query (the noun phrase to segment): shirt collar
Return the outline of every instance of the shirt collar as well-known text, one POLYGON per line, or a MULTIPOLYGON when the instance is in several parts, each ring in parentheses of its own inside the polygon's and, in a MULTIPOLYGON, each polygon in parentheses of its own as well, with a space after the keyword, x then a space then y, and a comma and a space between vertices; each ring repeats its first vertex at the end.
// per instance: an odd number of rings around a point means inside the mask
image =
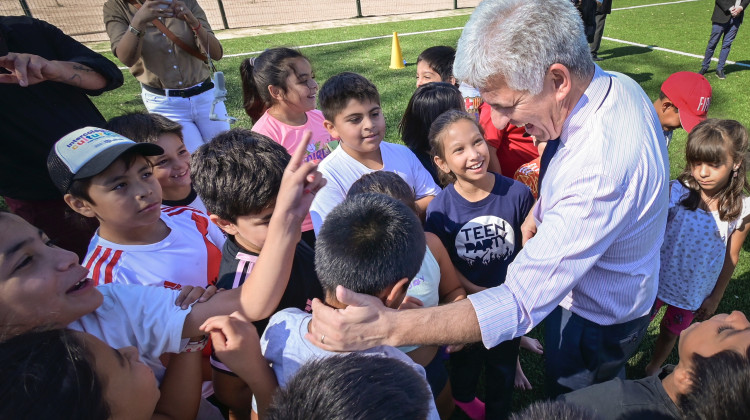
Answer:
POLYGON ((608 95, 611 85, 611 76, 599 67, 598 65, 594 64, 595 68, 594 76, 583 94, 565 121, 562 130, 560 140, 564 145, 570 137, 583 127, 594 112, 596 112, 608 95))

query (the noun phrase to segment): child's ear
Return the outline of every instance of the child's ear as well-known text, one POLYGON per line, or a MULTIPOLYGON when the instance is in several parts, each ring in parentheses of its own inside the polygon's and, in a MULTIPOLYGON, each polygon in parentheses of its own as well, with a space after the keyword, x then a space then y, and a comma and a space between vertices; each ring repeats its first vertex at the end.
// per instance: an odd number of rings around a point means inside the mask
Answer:
POLYGON ((210 214, 209 216, 210 220, 222 230, 226 233, 230 235, 238 235, 238 230, 235 224, 231 222, 221 218, 215 214, 210 214))
POLYGON ((331 136, 332 138, 336 139, 340 139, 339 133, 338 132, 335 127, 334 123, 326 119, 327 120, 324 120, 323 124, 325 128, 331 136))
POLYGON ((67 205, 76 212, 86 217, 92 218, 97 216, 93 209, 90 202, 81 198, 76 197, 69 193, 66 193, 63 198, 67 205))
POLYGON ((274 100, 278 101, 280 101, 285 97, 283 96, 284 92, 280 87, 273 85, 269 85, 268 88, 269 93, 274 100))
POLYGON ((433 160, 434 160, 435 166, 445 173, 448 174, 451 172, 446 162, 436 155, 433 160))
POLYGON ((667 112, 670 108, 671 107, 675 107, 673 108, 677 109, 674 105, 668 98, 664 98, 661 102, 660 110, 662 114, 667 112))
POLYGON ((686 394, 689 392, 692 385, 692 377, 691 373, 687 367, 683 366, 679 364, 675 367, 673 373, 674 379, 674 383, 676 390, 678 394, 686 394))
POLYGON ((410 280, 409 278, 402 278, 389 289, 391 290, 386 289, 386 293, 384 302, 386 306, 394 308, 401 304, 405 296, 410 280))

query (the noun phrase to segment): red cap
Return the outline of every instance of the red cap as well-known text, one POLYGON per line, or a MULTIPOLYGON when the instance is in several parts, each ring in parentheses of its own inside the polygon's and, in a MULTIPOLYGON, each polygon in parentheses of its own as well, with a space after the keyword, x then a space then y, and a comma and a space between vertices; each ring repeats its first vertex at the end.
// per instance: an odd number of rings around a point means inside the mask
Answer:
POLYGON ((704 76, 693 72, 684 71, 675 73, 668 77, 661 86, 661 90, 678 109, 682 127, 689 133, 696 125, 707 118, 707 113, 710 103, 712 92, 710 84, 704 76))

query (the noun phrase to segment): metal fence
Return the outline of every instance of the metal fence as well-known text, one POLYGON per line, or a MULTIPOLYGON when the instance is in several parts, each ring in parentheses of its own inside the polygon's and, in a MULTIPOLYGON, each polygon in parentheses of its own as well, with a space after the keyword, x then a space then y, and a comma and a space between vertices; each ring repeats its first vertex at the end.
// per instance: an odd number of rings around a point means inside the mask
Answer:
MULTIPOLYGON (((333 20, 357 17, 414 13, 476 6, 481 0, 307 0, 199 0, 199 3, 206 13, 213 29, 225 29, 333 20)), ((107 40, 102 17, 102 7, 105 0, 0 0, 0 15, 28 15, 47 21, 82 42, 103 41, 107 40)))

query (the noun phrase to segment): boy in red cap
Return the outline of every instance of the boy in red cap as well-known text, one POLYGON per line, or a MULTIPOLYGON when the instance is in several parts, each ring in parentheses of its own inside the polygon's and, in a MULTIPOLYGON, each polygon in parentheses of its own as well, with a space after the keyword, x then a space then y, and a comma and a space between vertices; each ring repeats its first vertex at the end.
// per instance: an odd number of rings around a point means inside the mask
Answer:
POLYGON ((712 91, 711 86, 705 77, 697 73, 684 71, 672 74, 662 84, 659 97, 654 103, 657 115, 664 131, 664 135, 668 146, 674 130, 681 127, 688 133, 700 122, 707 118, 707 112, 710 105, 712 91))

